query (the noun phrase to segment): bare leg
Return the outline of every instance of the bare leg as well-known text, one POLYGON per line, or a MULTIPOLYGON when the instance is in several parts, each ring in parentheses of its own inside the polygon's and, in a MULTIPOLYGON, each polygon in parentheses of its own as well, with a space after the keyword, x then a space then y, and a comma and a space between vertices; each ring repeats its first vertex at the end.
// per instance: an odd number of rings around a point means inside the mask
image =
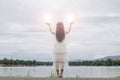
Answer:
POLYGON ((64 62, 61 62, 61 70, 60 77, 63 77, 64 67, 64 62))
POLYGON ((57 77, 59 77, 59 70, 56 70, 57 74, 57 77))
POLYGON ((57 61, 55 67, 56 65, 56 69, 57 77, 59 77, 59 63, 57 61))
POLYGON ((63 75, 64 69, 61 69, 61 73, 60 76, 62 79, 63 75))

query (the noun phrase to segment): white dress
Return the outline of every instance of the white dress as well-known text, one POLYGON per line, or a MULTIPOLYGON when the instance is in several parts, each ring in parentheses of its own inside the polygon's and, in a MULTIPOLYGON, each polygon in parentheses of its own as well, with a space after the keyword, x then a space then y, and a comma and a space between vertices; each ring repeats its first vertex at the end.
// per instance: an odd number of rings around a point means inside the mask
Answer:
POLYGON ((53 66, 54 68, 56 64, 60 62, 63 62, 61 63, 65 66, 63 67, 67 67, 68 66, 68 62, 67 51, 65 39, 61 42, 59 42, 56 40, 54 47, 53 55, 54 53, 53 57, 54 61, 53 59, 53 66))

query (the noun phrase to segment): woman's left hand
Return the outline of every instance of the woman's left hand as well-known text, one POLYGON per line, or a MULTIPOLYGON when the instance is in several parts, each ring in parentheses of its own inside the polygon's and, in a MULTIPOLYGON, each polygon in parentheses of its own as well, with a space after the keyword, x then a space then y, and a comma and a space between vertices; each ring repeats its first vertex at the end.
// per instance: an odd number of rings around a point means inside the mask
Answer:
POLYGON ((72 25, 73 25, 75 21, 74 21, 69 24, 72 25))
POLYGON ((49 26, 50 26, 50 23, 44 23, 49 26))

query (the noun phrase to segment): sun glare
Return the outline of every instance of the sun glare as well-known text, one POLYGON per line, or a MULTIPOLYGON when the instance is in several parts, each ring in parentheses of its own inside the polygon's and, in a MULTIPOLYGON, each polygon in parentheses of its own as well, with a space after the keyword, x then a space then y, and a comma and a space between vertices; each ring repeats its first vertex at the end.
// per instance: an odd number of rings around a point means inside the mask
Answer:
POLYGON ((44 16, 44 20, 46 23, 50 23, 52 20, 52 16, 50 15, 46 15, 44 16))
POLYGON ((71 14, 67 16, 67 21, 70 23, 74 21, 75 21, 75 16, 71 14))
POLYGON ((58 21, 63 21, 65 23, 63 24, 68 24, 75 21, 75 16, 72 14, 67 14, 66 17, 62 18, 64 17, 54 17, 50 14, 45 14, 43 17, 45 23, 54 23, 58 21))

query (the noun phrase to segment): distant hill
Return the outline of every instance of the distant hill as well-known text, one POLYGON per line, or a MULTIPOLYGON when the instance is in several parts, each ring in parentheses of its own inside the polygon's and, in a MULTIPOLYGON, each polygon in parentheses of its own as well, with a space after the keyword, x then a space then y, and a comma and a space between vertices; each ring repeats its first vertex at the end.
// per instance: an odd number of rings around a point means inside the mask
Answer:
POLYGON ((78 59, 74 60, 70 60, 68 61, 75 62, 80 62, 84 60, 78 59))
POLYGON ((102 58, 96 59, 99 60, 104 60, 111 59, 116 60, 120 60, 120 55, 115 55, 117 56, 107 56, 102 58))
MULTIPOLYGON (((93 60, 104 60, 111 59, 116 60, 120 60, 120 55, 115 55, 117 56, 107 56, 102 58, 94 59, 93 60)), ((76 62, 87 61, 91 61, 91 60, 87 60, 78 59, 74 60, 70 60, 68 61, 76 62)))

